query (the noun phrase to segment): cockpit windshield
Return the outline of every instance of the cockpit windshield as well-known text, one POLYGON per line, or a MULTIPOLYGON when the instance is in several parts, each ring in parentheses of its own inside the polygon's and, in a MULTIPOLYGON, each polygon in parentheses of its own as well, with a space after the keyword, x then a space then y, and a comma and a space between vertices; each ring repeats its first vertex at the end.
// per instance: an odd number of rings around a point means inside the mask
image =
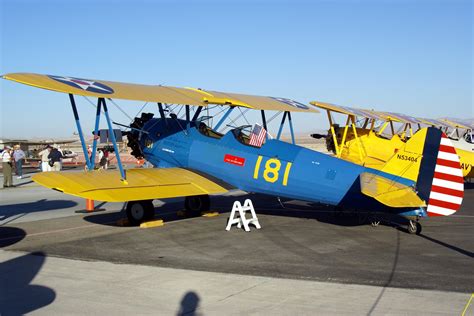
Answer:
POLYGON ((252 128, 252 125, 245 125, 233 129, 232 132, 237 140, 241 143, 248 146, 260 148, 263 144, 265 141, 265 133, 259 133, 255 134, 255 133, 257 126, 262 129, 264 128, 262 127, 257 124, 256 123, 256 127, 252 128), (251 135, 256 134, 253 136, 251 135))
POLYGON ((208 137, 219 139, 223 137, 223 134, 219 133, 208 126, 204 121, 209 121, 209 120, 211 117, 204 116, 197 121, 197 130, 202 134, 208 137))

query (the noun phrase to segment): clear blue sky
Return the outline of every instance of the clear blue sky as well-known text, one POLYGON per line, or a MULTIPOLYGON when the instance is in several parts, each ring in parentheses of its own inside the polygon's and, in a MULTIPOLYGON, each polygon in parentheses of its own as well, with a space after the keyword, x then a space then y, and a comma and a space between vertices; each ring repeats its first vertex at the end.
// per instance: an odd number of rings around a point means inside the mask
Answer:
MULTIPOLYGON (((1 0, 1 73, 18 72, 31 72, 140 83, 201 87, 205 89, 287 97, 303 102, 319 100, 340 104, 403 112, 414 115, 432 117, 473 117, 472 2, 456 0, 436 1, 236 1, 42 1, 1 0)), ((1 105, 0 114, 0 137, 69 136, 76 130, 66 95, 0 80, 1 105)), ((310 116, 295 116, 299 131, 307 131, 328 126, 324 115, 310 116)), ((88 118, 85 129, 92 128, 93 108, 85 103, 81 105, 83 119, 88 118)), ((126 103, 126 109, 132 116, 139 108, 126 103)), ((126 122, 125 117, 115 110, 113 119, 126 122)))

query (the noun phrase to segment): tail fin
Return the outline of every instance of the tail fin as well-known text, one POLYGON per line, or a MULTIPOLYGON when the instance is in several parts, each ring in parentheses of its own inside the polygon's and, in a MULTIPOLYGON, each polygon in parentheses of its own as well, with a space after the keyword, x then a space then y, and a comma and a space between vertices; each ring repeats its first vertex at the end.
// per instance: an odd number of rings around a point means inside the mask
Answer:
POLYGON ((464 196, 464 184, 459 157, 452 143, 443 132, 435 128, 430 127, 422 129, 415 134, 411 139, 407 141, 404 147, 399 149, 383 167, 382 171, 412 180, 416 182, 416 188, 418 196, 427 203, 427 212, 429 216, 443 216, 450 215, 457 211, 460 207, 464 196))

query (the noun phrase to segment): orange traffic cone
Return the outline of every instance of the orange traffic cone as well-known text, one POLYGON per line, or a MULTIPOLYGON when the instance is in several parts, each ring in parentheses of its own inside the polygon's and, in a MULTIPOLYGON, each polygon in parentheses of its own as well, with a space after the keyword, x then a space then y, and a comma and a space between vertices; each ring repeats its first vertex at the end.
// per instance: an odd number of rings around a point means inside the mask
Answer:
POLYGON ((91 212, 94 211, 94 200, 86 199, 86 210, 87 212, 91 212))

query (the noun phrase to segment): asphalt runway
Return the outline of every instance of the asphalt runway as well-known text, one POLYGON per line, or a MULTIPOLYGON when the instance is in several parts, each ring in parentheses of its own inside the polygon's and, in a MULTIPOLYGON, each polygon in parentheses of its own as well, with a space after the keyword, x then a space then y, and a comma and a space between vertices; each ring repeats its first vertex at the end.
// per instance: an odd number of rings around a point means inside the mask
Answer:
POLYGON ((328 208, 299 201, 283 201, 283 206, 275 197, 261 196, 213 197, 212 209, 221 213, 218 217, 183 217, 176 214, 183 209, 183 200, 155 201, 156 218, 165 218, 165 226, 153 228, 123 227, 116 223, 124 217, 121 203, 99 205, 106 211, 89 214, 77 214, 73 211, 84 209, 84 201, 42 188, 24 179, 25 184, 13 189, 0 190, 0 249, 40 254, 50 257, 158 267, 288 279, 305 280, 343 284, 374 285, 383 288, 422 289, 463 293, 474 293, 474 185, 466 184, 465 198, 461 210, 451 217, 430 218, 423 220, 423 231, 420 236, 407 234, 394 218, 388 218, 377 228, 360 222, 363 218, 347 213, 336 215, 328 208), (249 197, 254 201, 262 228, 247 233, 236 228, 226 233, 225 228, 229 212, 235 199, 243 200, 249 197))

